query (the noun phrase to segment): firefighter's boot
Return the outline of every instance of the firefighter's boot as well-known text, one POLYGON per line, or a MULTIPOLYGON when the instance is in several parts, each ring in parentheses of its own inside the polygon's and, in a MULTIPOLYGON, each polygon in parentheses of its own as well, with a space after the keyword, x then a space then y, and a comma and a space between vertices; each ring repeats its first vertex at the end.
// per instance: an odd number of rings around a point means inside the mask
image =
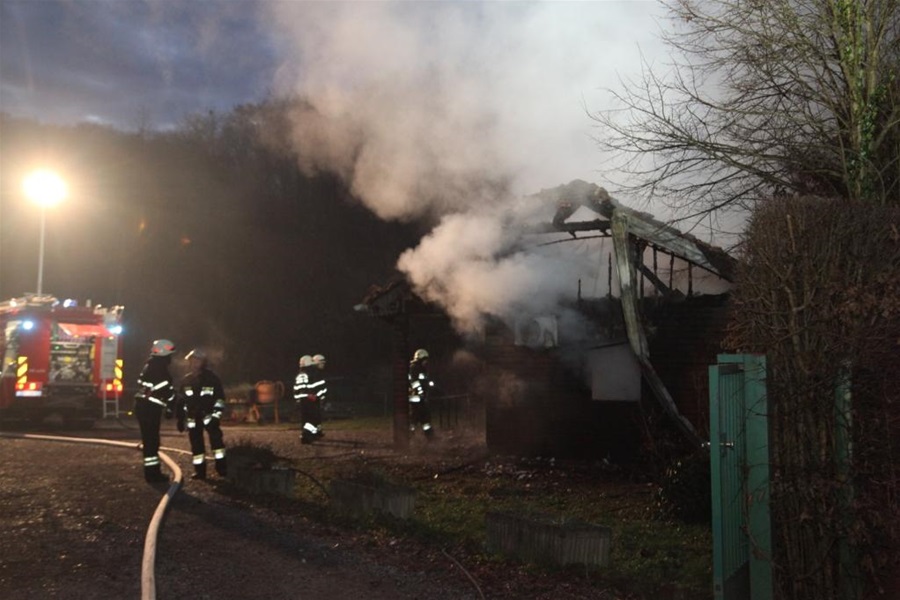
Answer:
POLYGON ((222 457, 215 460, 215 468, 218 475, 222 477, 227 477, 227 465, 226 458, 222 457))
POLYGON ((206 480, 206 463, 205 462, 194 465, 195 472, 192 476, 192 479, 199 480, 206 480))
POLYGON ((151 466, 144 467, 144 474, 145 480, 149 483, 169 482, 169 477, 162 473, 160 465, 153 465, 151 466))

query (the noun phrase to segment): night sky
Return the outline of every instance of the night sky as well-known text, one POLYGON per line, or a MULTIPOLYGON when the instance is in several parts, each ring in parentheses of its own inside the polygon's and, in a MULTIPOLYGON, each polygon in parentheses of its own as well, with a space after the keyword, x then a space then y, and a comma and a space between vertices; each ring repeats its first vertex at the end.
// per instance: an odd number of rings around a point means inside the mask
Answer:
MULTIPOLYGON (((226 111, 241 103, 257 102, 273 94, 305 94, 318 90, 350 87, 377 72, 383 89, 395 72, 414 85, 413 90, 442 95, 460 111, 480 110, 479 129, 492 122, 498 129, 497 139, 528 193, 576 178, 594 180, 603 157, 598 157, 587 112, 608 107, 610 101, 603 89, 617 86, 619 78, 638 75, 642 57, 651 64, 662 56, 657 32, 663 11, 654 1, 568 2, 322 2, 243 0, 170 1, 100 0, 3 0, 0 4, 0 111, 53 123, 92 122, 129 130, 174 128, 193 112, 226 111)), ((415 91, 402 90, 402 97, 389 101, 416 104, 415 91)))
POLYGON ((186 2, 148 2, 125 0, 71 2, 52 0, 4 0, 0 5, 0 105, 5 112, 57 123, 89 122, 129 129, 145 126, 164 129, 174 127, 185 114, 209 110, 228 110, 236 104, 262 99, 271 87, 276 63, 272 37, 265 31, 259 17, 259 4, 253 0, 186 2))

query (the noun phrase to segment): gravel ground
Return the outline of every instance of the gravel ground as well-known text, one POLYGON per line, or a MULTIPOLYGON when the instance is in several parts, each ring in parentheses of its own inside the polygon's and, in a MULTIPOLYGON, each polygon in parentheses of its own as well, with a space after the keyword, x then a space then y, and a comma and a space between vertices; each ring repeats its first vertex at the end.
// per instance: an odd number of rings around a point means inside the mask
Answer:
MULTIPOLYGON (((156 562, 156 581, 158 598, 223 599, 285 598, 465 600, 471 598, 561 598, 610 600, 615 597, 585 582, 535 575, 522 568, 498 565, 467 566, 444 552, 406 539, 374 539, 363 532, 338 529, 305 517, 301 507, 282 511, 268 503, 228 492, 228 484, 214 478, 205 482, 187 481, 171 504, 160 533, 156 562)), ((0 597, 8 600, 50 598, 85 600, 140 597, 140 574, 145 530, 166 487, 143 483, 139 451, 126 448, 0 438, 0 504, 5 518, 0 521, 0 597)), ((299 446, 297 431, 264 427, 228 427, 225 432, 227 445, 243 439, 267 444, 279 455, 316 460, 363 454, 373 459, 425 464, 451 452, 457 460, 465 452, 479 452, 469 441, 426 451, 418 446, 402 456, 390 450, 390 432, 333 432, 319 445, 299 446)), ((133 422, 82 432, 57 432, 53 434, 138 441, 133 422)), ((162 446, 187 450, 187 439, 165 425, 162 446)), ((188 456, 170 451, 188 477, 191 470, 188 456)))

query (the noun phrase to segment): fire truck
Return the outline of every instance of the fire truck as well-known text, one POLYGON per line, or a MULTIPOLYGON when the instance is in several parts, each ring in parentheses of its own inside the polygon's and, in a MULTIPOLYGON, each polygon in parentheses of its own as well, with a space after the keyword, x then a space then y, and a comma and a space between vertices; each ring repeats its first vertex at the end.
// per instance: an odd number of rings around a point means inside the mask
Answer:
POLYGON ((63 420, 66 424, 85 425, 93 423, 95 419, 118 413, 118 400, 122 392, 122 345, 121 340, 123 307, 92 306, 90 300, 80 305, 76 300, 62 300, 46 295, 27 295, 23 297, 0 302, 0 357, 2 361, 2 375, 0 379, 0 420, 25 419, 38 423, 52 417, 63 420))

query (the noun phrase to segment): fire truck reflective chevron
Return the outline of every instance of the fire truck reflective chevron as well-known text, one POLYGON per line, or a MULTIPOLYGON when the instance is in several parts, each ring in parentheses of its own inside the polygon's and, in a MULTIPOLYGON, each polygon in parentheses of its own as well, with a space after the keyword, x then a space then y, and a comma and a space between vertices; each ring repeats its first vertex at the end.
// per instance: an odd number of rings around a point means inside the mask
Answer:
POLYGON ((17 384, 15 394, 18 397, 40 397, 42 394, 42 383, 38 382, 26 382, 28 383, 17 384))
POLYGON ((18 397, 38 397, 42 395, 42 385, 38 382, 28 382, 28 356, 19 356, 17 359, 15 394, 18 397))
POLYGON ((93 420, 105 414, 107 401, 114 404, 118 412, 118 398, 122 391, 123 369, 121 358, 121 320, 124 309, 118 306, 110 307, 58 300, 51 295, 31 295, 0 302, 0 416, 38 420, 55 413, 77 421, 93 420))
POLYGON ((27 383, 28 363, 28 356, 20 356, 16 358, 18 363, 16 374, 17 381, 17 386, 27 383))
POLYGON ((106 390, 109 392, 114 392, 121 393, 123 389, 122 381, 123 377, 123 359, 116 359, 114 367, 114 376, 112 382, 106 384, 106 390))

